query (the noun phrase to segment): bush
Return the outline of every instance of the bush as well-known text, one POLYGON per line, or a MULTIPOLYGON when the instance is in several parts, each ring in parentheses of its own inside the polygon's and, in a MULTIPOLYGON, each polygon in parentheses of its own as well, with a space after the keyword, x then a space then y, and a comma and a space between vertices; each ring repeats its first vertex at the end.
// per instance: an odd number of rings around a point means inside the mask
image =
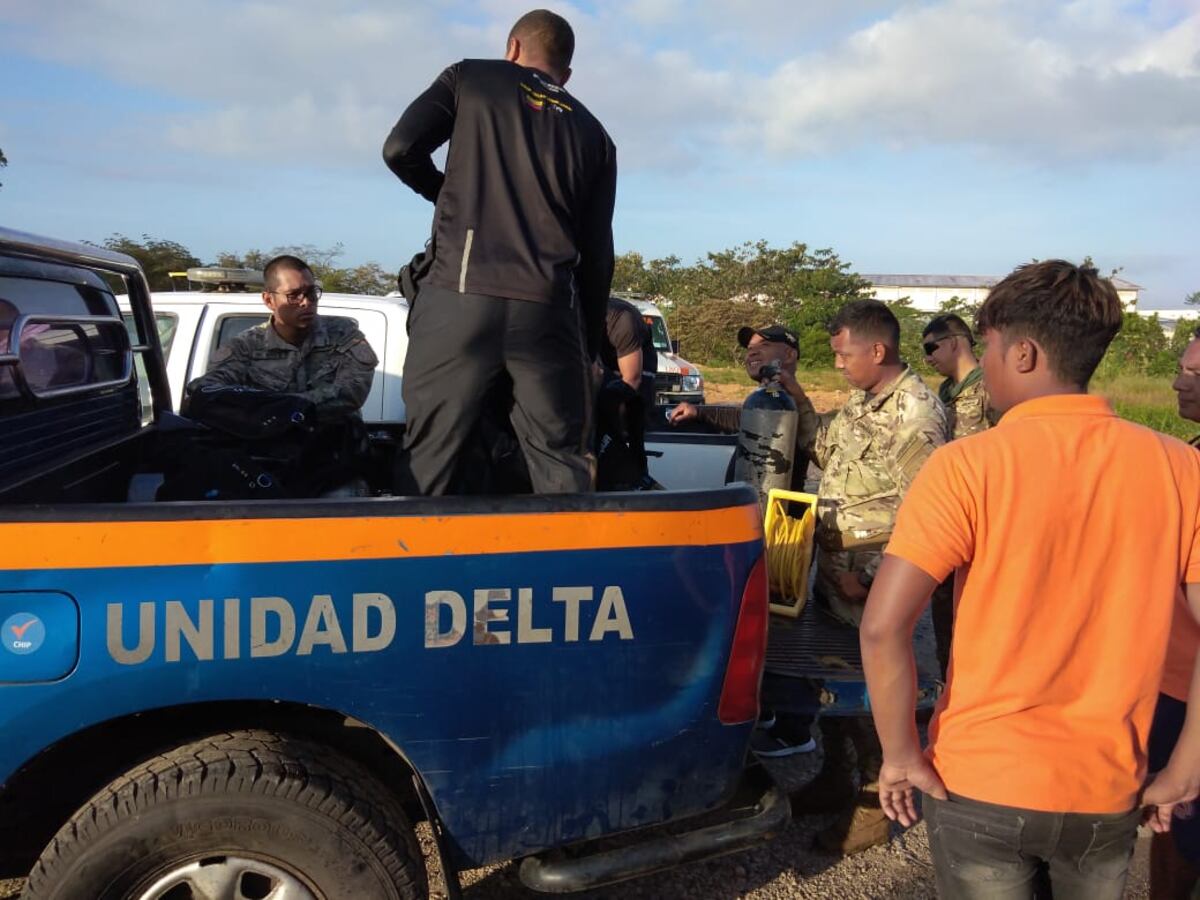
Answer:
POLYGON ((1167 376, 1175 371, 1179 355, 1172 351, 1157 316, 1145 317, 1135 312, 1127 312, 1124 316, 1121 330, 1113 341, 1097 369, 1095 377, 1101 380, 1111 379, 1121 374, 1143 374, 1157 376, 1167 376))
POLYGON ((673 307, 664 310, 671 336, 679 342, 682 353, 690 362, 713 366, 735 366, 741 363, 737 334, 740 327, 747 325, 758 325, 771 321, 771 311, 750 302, 709 299, 673 307))

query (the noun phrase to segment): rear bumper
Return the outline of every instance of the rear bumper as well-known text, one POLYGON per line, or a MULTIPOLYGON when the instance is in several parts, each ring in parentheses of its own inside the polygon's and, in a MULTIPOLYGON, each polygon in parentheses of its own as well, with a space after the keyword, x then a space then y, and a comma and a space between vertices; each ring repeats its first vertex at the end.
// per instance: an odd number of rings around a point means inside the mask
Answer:
POLYGON ((635 878, 684 864, 740 851, 772 838, 787 825, 792 815, 787 795, 777 786, 763 767, 755 765, 746 770, 733 798, 719 810, 691 819, 603 841, 603 849, 596 849, 600 842, 579 844, 526 858, 519 869, 521 881, 530 889, 546 893, 570 893, 635 878))
MULTIPOLYGON (((810 599, 797 620, 773 616, 768 634, 768 647, 762 694, 763 707, 795 715, 848 716, 870 716, 871 706, 862 663, 858 629, 835 618, 810 599)), ((934 706, 944 687, 938 671, 931 624, 922 620, 918 625, 913 646, 919 647, 916 709, 928 709, 934 706)))

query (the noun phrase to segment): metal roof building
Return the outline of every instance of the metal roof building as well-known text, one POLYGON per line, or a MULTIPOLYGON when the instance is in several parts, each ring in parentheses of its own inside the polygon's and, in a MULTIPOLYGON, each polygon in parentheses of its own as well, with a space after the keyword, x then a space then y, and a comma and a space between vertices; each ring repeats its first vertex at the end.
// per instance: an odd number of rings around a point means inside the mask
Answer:
MULTIPOLYGON (((927 312, 937 312, 943 303, 955 297, 971 304, 981 304, 991 288, 1005 276, 994 276, 929 274, 863 274, 860 276, 870 283, 872 296, 886 302, 894 302, 907 297, 914 308, 927 312)), ((1120 277, 1113 277, 1112 281, 1127 309, 1135 308, 1141 286, 1120 277)))

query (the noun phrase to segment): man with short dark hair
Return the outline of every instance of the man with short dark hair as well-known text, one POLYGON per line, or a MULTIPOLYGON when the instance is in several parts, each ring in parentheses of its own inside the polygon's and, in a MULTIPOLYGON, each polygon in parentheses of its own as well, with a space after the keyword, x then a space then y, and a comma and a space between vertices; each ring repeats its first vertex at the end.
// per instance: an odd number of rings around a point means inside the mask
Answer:
POLYGON ((834 613, 856 625, 904 493, 929 455, 948 438, 945 411, 921 378, 899 357, 900 323, 882 301, 866 299, 845 303, 828 327, 836 365, 854 390, 845 406, 835 414, 818 417, 808 397, 801 392, 797 402, 801 434, 810 441, 817 465, 821 468, 816 537, 818 549, 818 589, 834 613))
POLYGON ((942 314, 933 318, 923 330, 923 348, 927 363, 946 379, 939 385, 938 396, 946 408, 951 438, 956 439, 985 430, 991 423, 988 416, 988 400, 982 379, 982 371, 974 352, 975 339, 963 318, 953 314, 942 314))
MULTIPOLYGON (((809 443, 822 474, 818 495, 816 596, 832 613, 857 626, 902 499, 925 461, 948 438, 944 408, 919 376, 900 358, 900 322, 882 301, 865 299, 845 303, 828 327, 835 364, 853 389, 849 400, 836 414, 819 416, 802 390, 797 398, 801 433, 809 443)), ((888 823, 879 808, 876 785, 882 754, 868 718, 823 717, 820 722, 827 754, 819 775, 796 797, 796 808, 820 811, 843 808, 845 800, 856 797, 850 774, 838 755, 848 740, 855 747, 860 785, 854 805, 817 839, 825 849, 853 853, 887 841, 888 823)), ((932 624, 926 620, 914 640, 925 671, 933 675, 937 665, 932 624)))
POLYGON ((1182 582, 1192 615, 1200 618, 1200 457, 1181 441, 1118 418, 1105 398, 1087 394, 1088 381, 1122 324, 1123 310, 1115 288, 1092 268, 1053 259, 1020 267, 992 289, 977 318, 986 346, 982 362, 991 402, 1004 416, 995 428, 935 451, 908 491, 870 595, 860 633, 872 710, 884 753, 879 792, 884 813, 908 826, 916 820, 914 789, 922 792, 940 897, 1029 897, 1039 872, 1048 871, 1054 897, 1120 899, 1144 806, 1156 831, 1168 828, 1173 808, 1200 794, 1200 669, 1189 673, 1189 712, 1167 767, 1147 786, 1147 742, 1182 582), (913 713, 916 681, 910 636, 935 586, 956 572, 956 629, 948 683, 929 730, 929 756, 923 755, 913 713))
POLYGON ((645 431, 648 418, 655 412, 655 374, 657 370, 657 354, 649 329, 640 312, 632 303, 617 297, 610 297, 607 304, 606 329, 594 367, 597 382, 595 412, 596 489, 601 490, 649 489, 658 485, 649 476, 645 445, 645 431))
POLYGON ((368 341, 351 319, 317 315, 321 291, 308 264, 293 255, 281 255, 270 260, 264 268, 263 303, 272 312, 269 321, 243 332, 213 354, 208 372, 188 384, 186 393, 223 386, 245 386, 273 392, 294 394, 311 401, 325 420, 356 415, 369 394, 378 360, 368 341))
POLYGON ((617 297, 609 297, 607 306, 605 339, 601 342, 598 361, 605 371, 606 378, 618 377, 632 389, 640 394, 649 406, 653 406, 654 400, 653 376, 657 373, 657 353, 650 330, 641 313, 632 303, 617 297))
POLYGON ((535 492, 583 492, 593 487, 594 459, 589 451, 590 363, 601 346, 613 266, 612 219, 616 180, 615 147, 599 122, 566 88, 575 40, 569 23, 552 12, 537 9, 521 17, 512 28, 503 60, 464 60, 449 67, 403 114, 383 146, 384 161, 398 178, 436 206, 429 269, 409 318, 410 340, 402 388, 408 419, 397 485, 403 493, 442 494, 453 490, 459 455, 482 412, 482 403, 505 373, 512 378, 512 423, 524 450, 535 492), (436 168, 431 153, 449 140, 445 173, 436 168))

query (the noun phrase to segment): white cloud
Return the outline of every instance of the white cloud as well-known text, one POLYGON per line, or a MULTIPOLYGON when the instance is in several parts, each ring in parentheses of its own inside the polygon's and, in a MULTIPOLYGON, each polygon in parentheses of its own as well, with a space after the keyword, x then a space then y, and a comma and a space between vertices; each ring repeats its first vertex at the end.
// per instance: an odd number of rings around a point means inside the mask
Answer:
MULTIPOLYGON (((764 152, 782 160, 864 146, 960 145, 1037 161, 1156 154, 1195 144, 1200 131, 1200 15, 1193 0, 1153 0, 1135 10, 1121 0, 1080 0, 1055 6, 1034 0, 943 0, 921 3, 796 4, 787 0, 628 0, 586 13, 572 6, 562 8, 576 26, 579 43, 572 89, 603 120, 619 146, 622 168, 686 168, 710 161, 728 147, 751 159, 764 152)), ((497 56, 512 20, 528 6, 526 0, 488 0, 444 6, 376 0, 349 5, 312 0, 210 0, 205 4, 180 0, 48 0, 29 5, 0 0, 0 49, 79 66, 120 82, 175 98, 192 111, 155 116, 155 131, 165 146, 223 158, 269 159, 288 164, 358 168, 375 164, 385 134, 404 107, 447 63, 464 56, 497 56)))
POLYGON ((894 145, 961 144, 1000 149, 1017 155, 1045 159, 1154 154, 1195 140, 1200 133, 1200 83, 1194 57, 1200 50, 1200 13, 1164 33, 1149 32, 1139 19, 1116 20, 1100 35, 1093 24, 1074 25, 1069 14, 1046 21, 1047 7, 1014 12, 1014 4, 962 0, 902 11, 856 33, 835 49, 785 62, 763 82, 764 101, 746 129, 765 135, 767 146, 778 155, 827 151, 833 147, 879 141, 894 145))

